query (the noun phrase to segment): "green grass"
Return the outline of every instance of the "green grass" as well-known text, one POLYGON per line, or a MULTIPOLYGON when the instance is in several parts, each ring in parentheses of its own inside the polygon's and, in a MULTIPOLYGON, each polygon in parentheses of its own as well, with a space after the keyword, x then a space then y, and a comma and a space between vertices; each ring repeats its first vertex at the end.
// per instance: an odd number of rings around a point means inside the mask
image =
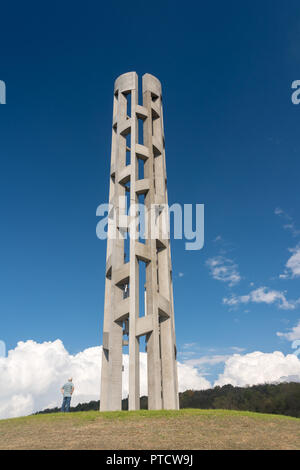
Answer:
POLYGON ((64 413, 52 413, 32 415, 23 417, 0 420, 0 427, 2 423, 17 422, 31 422, 34 420, 75 420, 80 422, 93 421, 100 418, 111 419, 132 419, 160 417, 199 416, 207 417, 214 416, 226 417, 227 416, 246 416, 251 418, 267 420, 271 418, 287 420, 292 420, 300 423, 300 418, 291 417, 282 415, 257 413, 246 411, 227 410, 219 409, 183 409, 179 410, 149 410, 127 411, 114 411, 110 412, 88 411, 64 413))
POLYGON ((153 411, 149 410, 105 412, 92 411, 69 413, 59 413, 43 414, 12 419, 0 420, 0 449, 184 449, 300 449, 300 419, 286 416, 224 410, 183 409, 178 411, 165 410, 153 411))

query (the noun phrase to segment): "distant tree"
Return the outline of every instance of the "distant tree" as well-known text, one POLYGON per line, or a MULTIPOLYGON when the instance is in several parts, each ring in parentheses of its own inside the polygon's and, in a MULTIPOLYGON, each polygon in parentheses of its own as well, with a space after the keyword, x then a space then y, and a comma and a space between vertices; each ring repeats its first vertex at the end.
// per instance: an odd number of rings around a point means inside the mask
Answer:
MULTIPOLYGON (((261 412, 262 413, 282 414, 296 417, 300 417, 300 383, 292 383, 266 384, 244 387, 235 387, 229 384, 222 387, 218 386, 211 389, 198 391, 196 390, 187 390, 179 394, 180 408, 225 409, 261 412)), ((78 411, 99 410, 100 401, 92 401, 88 403, 80 403, 75 407, 71 407, 71 411, 78 411)), ((140 409, 148 409, 148 397, 143 395, 140 399, 140 409)), ((52 409, 46 409, 38 413, 54 413, 61 410, 57 407, 52 409)), ((128 410, 128 398, 122 400, 122 410, 128 410)))

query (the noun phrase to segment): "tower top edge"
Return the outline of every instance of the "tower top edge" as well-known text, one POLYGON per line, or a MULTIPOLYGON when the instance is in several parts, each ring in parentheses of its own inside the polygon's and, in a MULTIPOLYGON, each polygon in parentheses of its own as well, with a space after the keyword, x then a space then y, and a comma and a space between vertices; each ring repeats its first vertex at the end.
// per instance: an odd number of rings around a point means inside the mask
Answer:
POLYGON ((162 92, 162 86, 160 80, 154 76, 148 73, 145 73, 142 78, 143 88, 143 92, 148 90, 157 95, 158 96, 160 96, 162 92))
MULTIPOLYGON (((138 77, 137 72, 133 71, 129 72, 119 75, 116 79, 114 83, 114 93, 119 92, 117 91, 124 92, 130 92, 130 91, 138 88, 138 77)), ((162 88, 161 83, 158 78, 148 73, 147 73, 142 76, 143 91, 149 90, 155 94, 160 95, 162 88)))
POLYGON ((129 91, 135 89, 137 89, 138 79, 136 72, 132 71, 134 72, 128 72, 121 75, 116 78, 114 85, 114 90, 115 94, 118 91, 122 92, 129 91))

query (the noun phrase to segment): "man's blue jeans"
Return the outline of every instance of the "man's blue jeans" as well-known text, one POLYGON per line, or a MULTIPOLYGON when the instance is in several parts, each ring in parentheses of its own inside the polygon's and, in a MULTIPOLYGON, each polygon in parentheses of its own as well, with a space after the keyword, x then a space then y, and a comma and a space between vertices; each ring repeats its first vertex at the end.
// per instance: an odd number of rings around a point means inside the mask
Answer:
POLYGON ((64 412, 68 412, 70 411, 70 407, 71 397, 63 397, 63 401, 61 411, 64 412))

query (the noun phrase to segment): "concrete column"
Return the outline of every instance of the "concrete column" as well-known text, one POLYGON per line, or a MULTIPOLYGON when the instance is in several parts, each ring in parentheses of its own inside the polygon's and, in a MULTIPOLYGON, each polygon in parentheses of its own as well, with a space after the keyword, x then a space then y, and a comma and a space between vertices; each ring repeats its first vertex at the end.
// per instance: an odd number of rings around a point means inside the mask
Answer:
POLYGON ((130 214, 129 222, 130 248, 130 292, 129 333, 129 410, 135 410, 140 408, 140 398, 139 359, 139 340, 136 336, 136 322, 139 315, 139 270, 138 261, 136 257, 136 248, 137 228, 135 223, 136 217, 136 212, 133 208, 137 202, 136 187, 136 183, 138 171, 136 155, 136 144, 138 141, 138 124, 136 114, 136 107, 138 103, 138 78, 135 72, 132 73, 131 96, 131 118, 130 141, 130 206, 129 210, 130 214))

